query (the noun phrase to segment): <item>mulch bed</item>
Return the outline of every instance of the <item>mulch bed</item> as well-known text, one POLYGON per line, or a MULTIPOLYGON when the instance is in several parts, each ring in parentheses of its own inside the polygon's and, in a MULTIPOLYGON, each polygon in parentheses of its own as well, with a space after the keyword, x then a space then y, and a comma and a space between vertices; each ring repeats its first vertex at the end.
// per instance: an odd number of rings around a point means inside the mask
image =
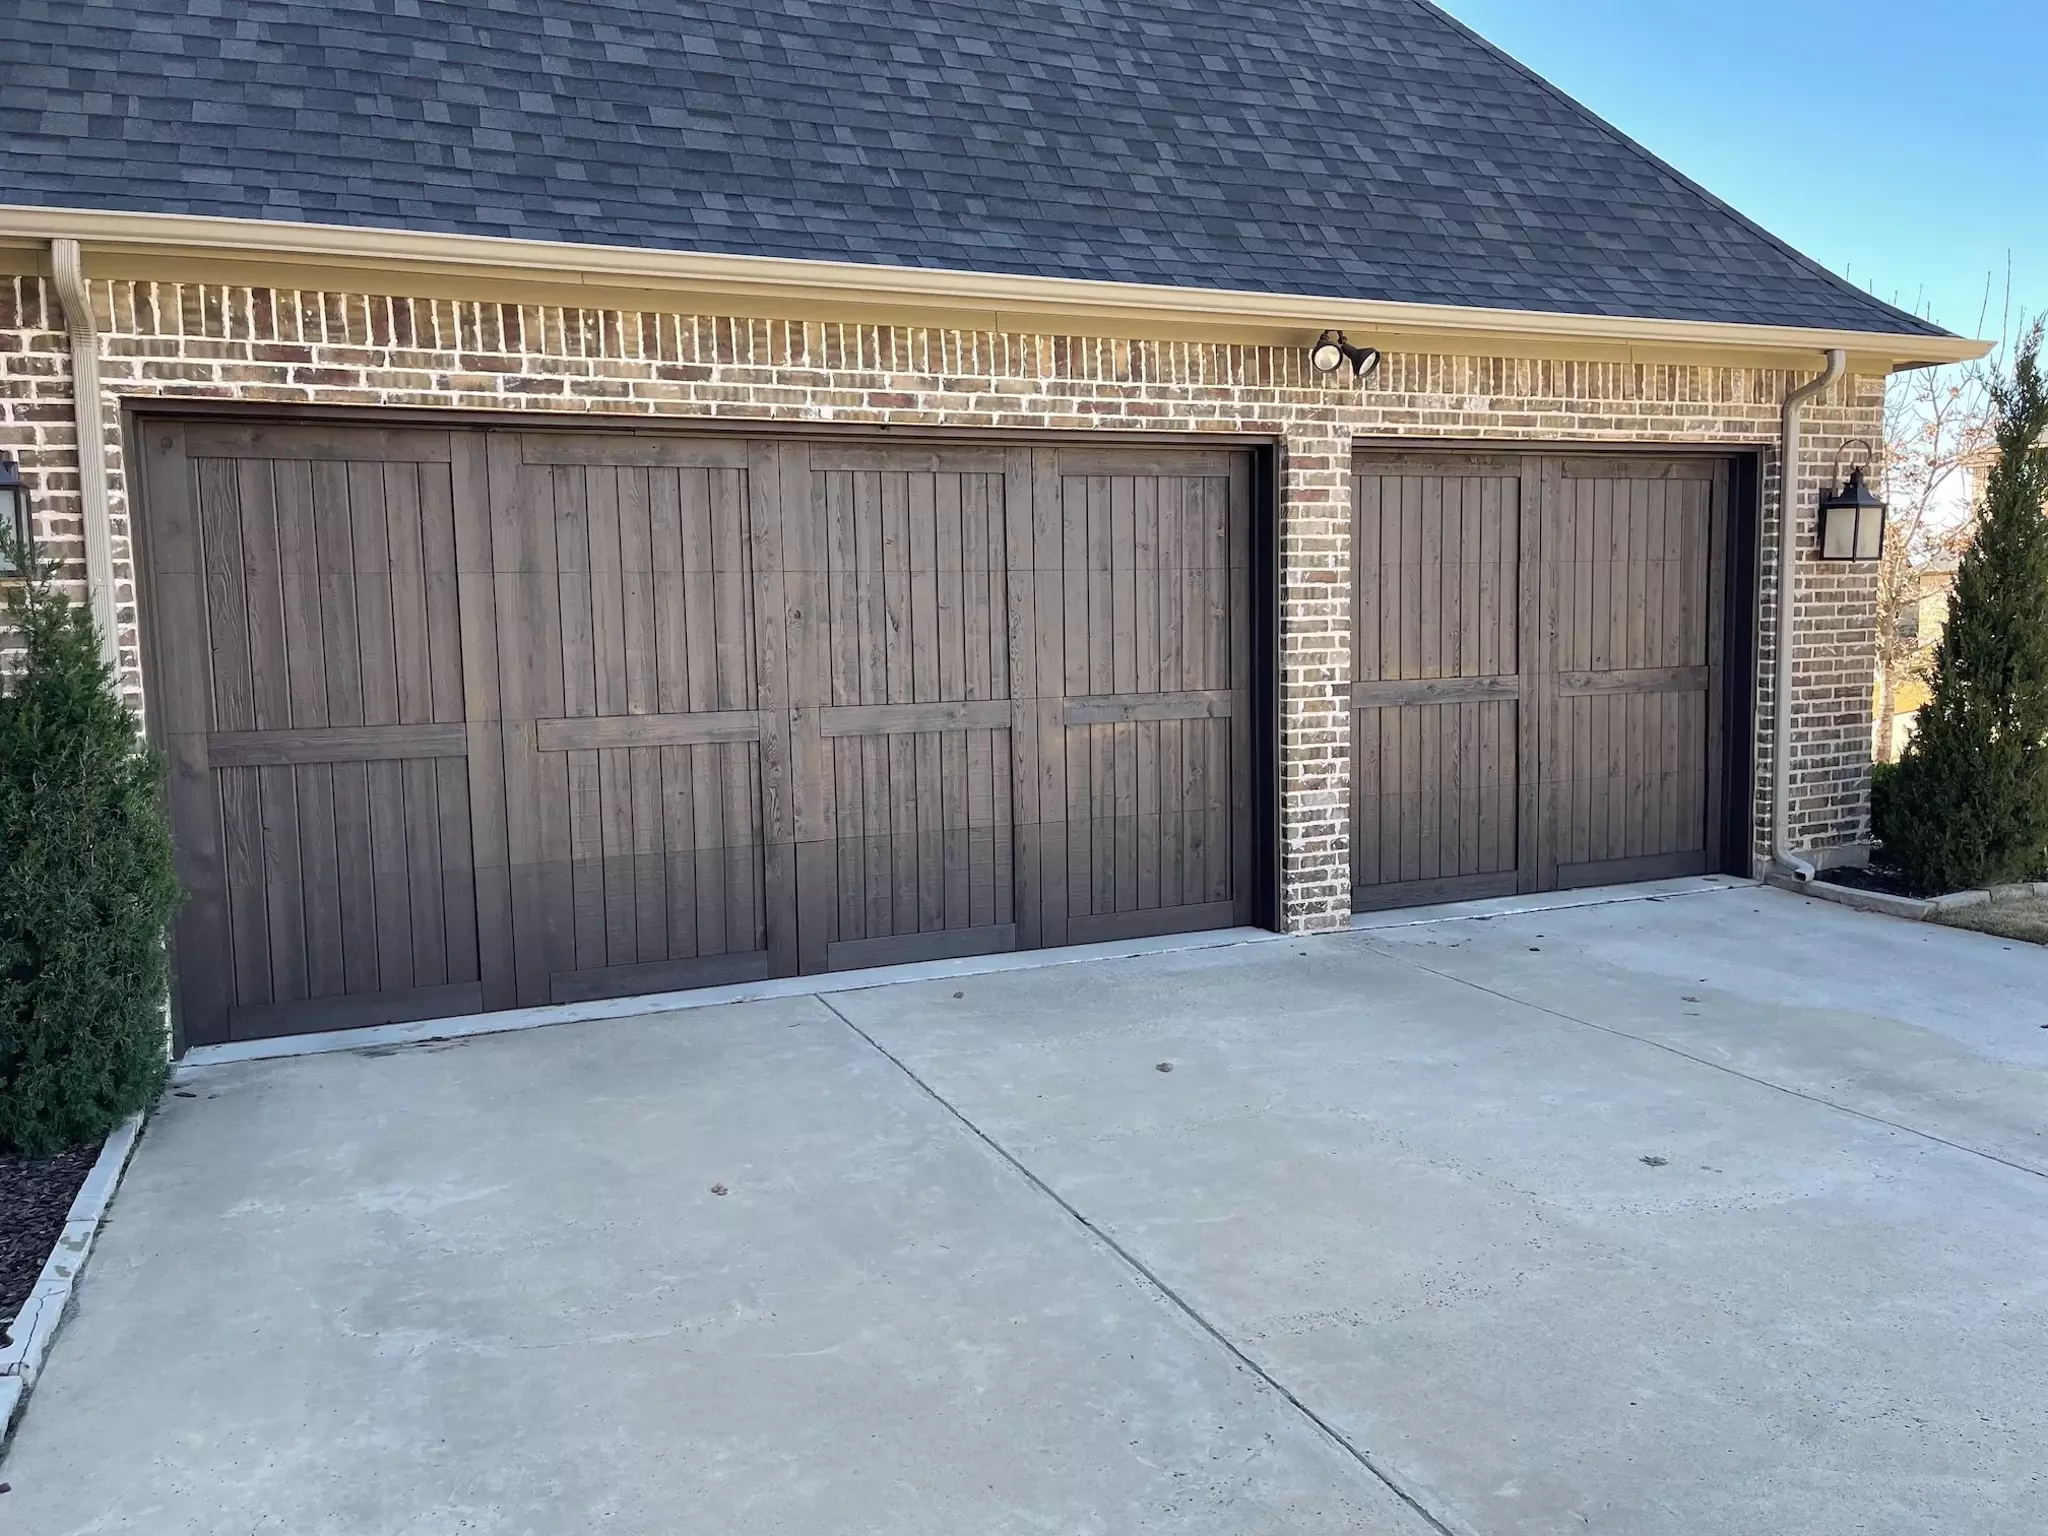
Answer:
POLYGON ((1881 865, 1873 865, 1867 868, 1847 866, 1827 869, 1820 872, 1816 878, 1827 883, 1848 888, 1904 897, 1918 897, 1921 893, 1911 887, 1900 872, 1881 865))
POLYGON ((50 1157, 33 1159, 0 1154, 0 1331, 10 1324, 34 1285, 61 1232, 76 1193, 93 1168, 100 1148, 94 1146, 50 1157))

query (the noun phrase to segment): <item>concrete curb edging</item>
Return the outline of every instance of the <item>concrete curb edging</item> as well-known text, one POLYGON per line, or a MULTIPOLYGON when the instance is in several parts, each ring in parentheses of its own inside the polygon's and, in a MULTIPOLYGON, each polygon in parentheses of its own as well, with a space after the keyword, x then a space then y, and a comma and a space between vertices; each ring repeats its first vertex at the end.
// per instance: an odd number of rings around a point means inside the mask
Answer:
POLYGON ((4 1437, 16 1411, 32 1386, 68 1310, 76 1284, 83 1271, 112 1198, 133 1153, 144 1119, 140 1113, 126 1120, 108 1136, 90 1173, 76 1194, 56 1244, 10 1328, 12 1341, 0 1349, 0 1440, 4 1437))
POLYGON ((1864 911, 1915 921, 1930 921, 1944 913, 1997 902, 2048 897, 2048 882, 2042 882, 1960 891, 1927 900, 1837 885, 1818 878, 1804 883, 1794 877, 1775 870, 1765 876, 1765 882, 1774 887, 1864 911))

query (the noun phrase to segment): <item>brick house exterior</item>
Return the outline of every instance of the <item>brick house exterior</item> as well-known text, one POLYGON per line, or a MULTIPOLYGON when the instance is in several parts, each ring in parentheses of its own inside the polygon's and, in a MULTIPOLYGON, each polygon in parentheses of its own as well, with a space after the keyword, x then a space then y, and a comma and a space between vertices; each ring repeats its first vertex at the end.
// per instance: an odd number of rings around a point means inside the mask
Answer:
MULTIPOLYGON (((1708 445, 1765 449, 1763 547, 1776 537, 1778 402, 1800 376, 1768 368, 1392 353, 1364 386, 1317 376, 1301 348, 922 329, 126 280, 91 284, 104 341, 102 409, 109 450, 124 684, 138 707, 147 707, 135 621, 135 574, 127 527, 122 409, 131 402, 209 399, 259 403, 1042 431, 1258 434, 1284 442, 1281 699, 1283 912, 1290 931, 1333 931, 1349 919, 1349 685, 1350 445, 1364 439, 1708 445)), ((1868 707, 1874 639, 1875 567, 1827 565, 1801 553, 1792 834, 1799 846, 1824 851, 1868 836, 1868 707)), ((18 457, 36 493, 38 538, 83 579, 68 353, 62 315, 48 280, 17 274, 0 289, 0 450, 18 457)), ((1803 503, 1810 506, 1840 443, 1880 432, 1882 379, 1850 376, 1809 411, 1803 503)), ((1767 562, 1758 598, 1757 720, 1770 718, 1776 584, 1767 562)), ((1767 857, 1770 740, 1757 743, 1757 861, 1767 857)))
POLYGON ((1867 838, 1876 567, 1818 560, 1809 519, 1843 449, 1880 436, 1885 377, 1983 351, 1827 273, 1422 0, 1020 0, 1008 7, 589 5, 363 0, 251 14, 195 6, 128 17, 0 26, 25 82, 0 110, 0 453, 20 462, 40 542, 101 615, 123 688, 171 759, 170 813, 189 899, 177 929, 179 1038, 202 1045, 1249 924, 1319 934, 1368 909, 1693 875, 1810 869, 1867 838), (1793 634, 1780 633, 1781 533, 1789 531, 1793 634))

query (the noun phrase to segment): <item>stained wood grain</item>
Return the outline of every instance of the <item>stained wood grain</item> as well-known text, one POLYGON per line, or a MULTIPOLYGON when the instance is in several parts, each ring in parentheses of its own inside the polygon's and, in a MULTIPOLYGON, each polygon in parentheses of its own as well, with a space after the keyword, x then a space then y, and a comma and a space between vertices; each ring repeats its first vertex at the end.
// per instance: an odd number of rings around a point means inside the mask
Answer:
MULTIPOLYGON (((152 617, 178 674, 152 689, 170 759, 181 876, 194 893, 178 932, 180 1017, 194 1041, 406 1017, 437 1007, 494 1009, 778 974, 1213 925, 1242 917, 1256 838, 1250 811, 1249 459, 1237 451, 731 440, 672 433, 306 428, 244 424, 168 428, 142 455, 152 617)), ((1460 617, 1440 643, 1468 645, 1460 617)))
POLYGON ((1716 584, 1725 537, 1726 464, 1705 456, 1523 456, 1360 452, 1355 463, 1353 510, 1353 906, 1360 910, 1510 887, 1526 891, 1700 863, 1719 845, 1721 590, 1716 584))

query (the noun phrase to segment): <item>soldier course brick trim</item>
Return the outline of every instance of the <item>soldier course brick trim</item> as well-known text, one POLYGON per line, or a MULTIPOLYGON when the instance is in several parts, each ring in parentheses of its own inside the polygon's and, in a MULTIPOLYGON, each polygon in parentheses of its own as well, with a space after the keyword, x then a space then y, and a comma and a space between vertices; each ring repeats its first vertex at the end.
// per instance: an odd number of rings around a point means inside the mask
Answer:
MULTIPOLYGON (((233 400, 283 405, 522 411, 649 420, 869 424, 955 429, 1238 434, 1281 442, 1280 704, 1283 921, 1291 932, 1331 931, 1348 921, 1350 466, 1352 441, 1367 437, 1605 445, 1701 443, 1764 451, 1766 552, 1775 545, 1778 402, 1801 375, 1760 368, 1393 353, 1365 386, 1316 376, 1298 348, 773 320, 102 278, 90 285, 104 335, 102 416, 109 460, 123 686, 139 709, 148 705, 139 645, 122 406, 136 400, 233 400)), ((1801 553, 1791 830, 1796 845, 1824 848, 1866 836, 1876 596, 1874 569, 1827 566, 1801 553)), ((35 495, 38 539, 84 579, 68 346, 55 294, 46 279, 0 277, 0 450, 18 458, 35 495)), ((1799 507, 1810 506, 1842 443, 1881 430, 1882 379, 1850 376, 1811 407, 1799 507)), ((1769 721, 1777 591, 1767 557, 1759 602, 1757 722, 1769 721)), ((1756 850, 1767 836, 1770 739, 1757 739, 1756 850)))

